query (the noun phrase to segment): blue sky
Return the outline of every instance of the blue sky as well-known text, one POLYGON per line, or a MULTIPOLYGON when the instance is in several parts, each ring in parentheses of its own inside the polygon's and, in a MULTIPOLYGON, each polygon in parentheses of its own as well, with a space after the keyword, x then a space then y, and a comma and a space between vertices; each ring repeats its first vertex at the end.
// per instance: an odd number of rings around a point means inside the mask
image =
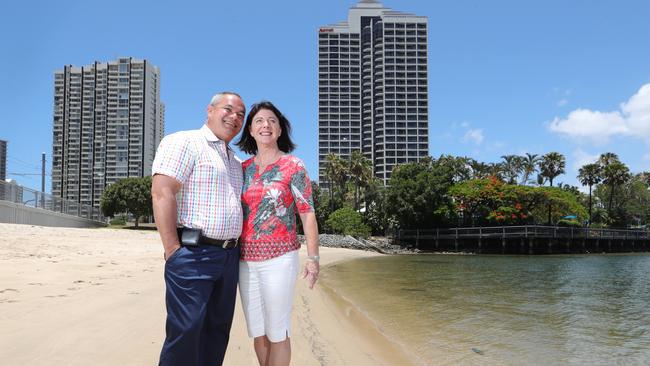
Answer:
MULTIPOLYGON (((555 181, 576 184, 576 169, 606 151, 616 152, 634 172, 650 169, 650 24, 650 2, 622 0, 468 1, 384 0, 385 7, 429 17, 430 155, 448 154, 468 156, 484 162, 499 162, 501 155, 557 151, 567 156, 567 173, 555 181)), ((272 101, 291 119, 298 148, 295 154, 304 159, 313 180, 317 172, 317 27, 347 19, 347 11, 357 0, 302 1, 76 1, 5 1, 0 7, 0 139, 8 140, 8 173, 40 174, 41 151, 47 153, 47 172, 51 170, 53 72, 68 64, 80 66, 127 56, 148 60, 161 69, 161 98, 166 105, 166 133, 199 127, 205 119, 205 109, 212 94, 221 90, 238 90, 248 105, 265 98, 272 101)), ((40 176, 8 175, 27 187, 40 188, 40 176)))

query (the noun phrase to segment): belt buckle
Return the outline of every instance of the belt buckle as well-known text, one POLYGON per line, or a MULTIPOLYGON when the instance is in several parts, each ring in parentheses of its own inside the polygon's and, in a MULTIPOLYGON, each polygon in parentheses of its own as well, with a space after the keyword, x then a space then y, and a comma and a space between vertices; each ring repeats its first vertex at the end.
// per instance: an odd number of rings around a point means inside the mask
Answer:
POLYGON ((228 239, 223 242, 222 247, 224 249, 229 249, 234 248, 237 244, 237 240, 235 239, 228 239))

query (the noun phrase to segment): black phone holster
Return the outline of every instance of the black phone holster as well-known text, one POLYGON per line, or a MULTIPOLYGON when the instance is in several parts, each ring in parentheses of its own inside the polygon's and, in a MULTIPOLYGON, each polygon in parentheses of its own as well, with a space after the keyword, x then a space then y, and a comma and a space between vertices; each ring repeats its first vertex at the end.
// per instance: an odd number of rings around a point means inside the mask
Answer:
POLYGON ((201 234, 201 229, 183 228, 178 228, 177 230, 181 245, 186 246, 198 246, 200 242, 201 234))

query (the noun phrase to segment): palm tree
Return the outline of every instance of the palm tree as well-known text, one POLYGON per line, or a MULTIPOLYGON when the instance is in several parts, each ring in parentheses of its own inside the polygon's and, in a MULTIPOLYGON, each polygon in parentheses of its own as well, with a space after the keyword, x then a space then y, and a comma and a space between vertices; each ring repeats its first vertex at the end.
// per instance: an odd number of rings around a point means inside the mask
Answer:
POLYGON ((604 168, 605 167, 615 162, 620 162, 618 155, 614 153, 608 152, 601 154, 597 162, 598 163, 604 168))
POLYGON ((468 157, 468 166, 470 170, 470 179, 487 179, 490 175, 490 168, 487 164, 478 161, 468 157))
POLYGON ((355 193, 354 197, 355 201, 355 210, 359 211, 359 206, 360 196, 359 192, 361 187, 366 187, 372 176, 372 162, 364 156, 359 150, 352 152, 348 165, 348 170, 355 183, 355 193))
POLYGON ((577 177, 581 184, 589 186, 589 213, 588 224, 590 225, 592 218, 592 187, 602 181, 602 169, 599 163, 593 163, 591 164, 587 164, 579 169, 579 174, 577 177))
POLYGON ((522 166, 523 172, 521 184, 524 185, 528 184, 530 176, 534 174, 537 170, 537 166, 541 158, 536 154, 526 153, 526 156, 522 157, 522 166))
MULTIPOLYGON (((544 155, 541 159, 539 163, 540 176, 548 179, 552 188, 553 185, 553 179, 558 176, 565 172, 565 157, 561 154, 557 152, 551 152, 544 155)), ((548 224, 551 225, 551 219, 552 205, 549 199, 548 220, 548 224)))
POLYGON ((516 184, 517 178, 522 171, 523 173, 523 157, 516 155, 505 155, 500 157, 504 160, 502 164, 504 173, 508 184, 516 184))
POLYGON ((502 181, 504 181, 505 173, 504 165, 501 163, 489 163, 488 166, 488 171, 490 176, 493 176, 498 179, 502 181))
POLYGON ((548 179, 552 188, 553 185, 553 179, 565 172, 565 163, 566 165, 565 157, 561 154, 557 152, 551 152, 544 155, 540 160, 538 164, 541 176, 548 179))
POLYGON ((472 171, 470 164, 472 160, 471 158, 458 156, 446 155, 441 155, 437 160, 438 165, 447 167, 451 170, 453 182, 456 183, 468 180, 472 178, 472 171))
POLYGON ((614 192, 616 188, 623 185, 630 180, 631 176, 629 172, 629 168, 624 164, 619 161, 615 161, 610 163, 603 168, 603 183, 607 185, 610 189, 608 211, 611 217, 612 212, 611 212, 613 200, 614 192))
POLYGON ((325 173, 328 179, 328 187, 330 199, 330 207, 331 211, 334 211, 334 188, 338 186, 342 197, 345 193, 345 187, 347 182, 348 174, 346 163, 337 155, 333 153, 329 153, 326 158, 327 165, 326 166, 325 173))
POLYGON ((650 186, 650 172, 646 171, 642 172, 637 174, 638 179, 642 182, 647 186, 650 186))

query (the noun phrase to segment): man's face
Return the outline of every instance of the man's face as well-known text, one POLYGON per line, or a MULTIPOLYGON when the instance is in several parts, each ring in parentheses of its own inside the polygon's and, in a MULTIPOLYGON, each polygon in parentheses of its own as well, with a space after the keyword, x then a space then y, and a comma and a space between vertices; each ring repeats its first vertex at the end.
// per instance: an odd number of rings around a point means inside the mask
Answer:
POLYGON ((242 100, 237 95, 225 94, 216 105, 209 105, 207 109, 208 117, 207 125, 216 136, 228 143, 238 134, 242 127, 245 114, 245 107, 242 100))

